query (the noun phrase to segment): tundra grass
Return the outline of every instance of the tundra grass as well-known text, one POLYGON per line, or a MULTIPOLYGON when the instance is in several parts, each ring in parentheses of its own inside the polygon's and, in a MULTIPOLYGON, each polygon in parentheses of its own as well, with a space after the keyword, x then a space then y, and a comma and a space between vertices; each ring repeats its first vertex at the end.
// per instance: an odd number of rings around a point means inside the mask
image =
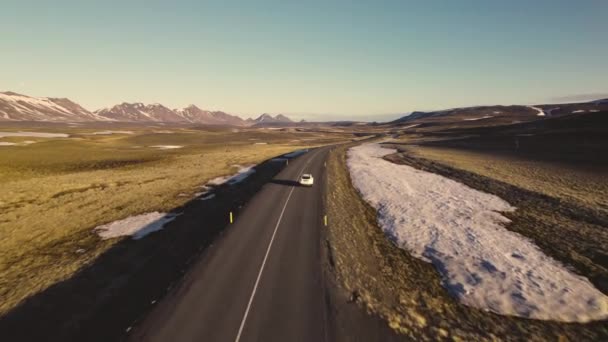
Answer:
POLYGON ((191 200, 202 184, 215 177, 234 173, 237 169, 236 165, 251 165, 296 149, 346 140, 348 135, 297 134, 280 132, 232 131, 211 132, 191 129, 174 130, 170 133, 158 133, 148 130, 139 130, 131 134, 109 135, 90 135, 91 130, 64 129, 71 137, 63 139, 13 138, 15 142, 35 140, 33 144, 0 148, 0 315, 8 311, 24 299, 68 277, 112 246, 117 240, 102 240, 91 230, 96 226, 133 215, 154 211, 169 211, 191 200), (152 147, 156 145, 181 145, 180 149, 164 150, 152 147), (256 146, 255 142, 267 142, 256 146))
POLYGON ((407 150, 416 156, 497 180, 531 191, 543 194, 566 201, 578 203, 585 206, 594 207, 608 215, 608 169, 595 166, 589 166, 581 165, 575 166, 562 163, 541 161, 527 158, 521 158, 511 155, 497 154, 452 148, 443 148, 416 146, 407 146, 407 150))

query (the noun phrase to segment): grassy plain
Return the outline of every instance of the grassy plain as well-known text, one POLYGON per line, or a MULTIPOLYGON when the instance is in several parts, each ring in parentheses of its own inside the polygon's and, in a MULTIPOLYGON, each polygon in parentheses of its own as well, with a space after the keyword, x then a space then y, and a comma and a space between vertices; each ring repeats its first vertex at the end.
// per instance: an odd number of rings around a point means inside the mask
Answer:
POLYGON ((0 127, 0 131, 34 131, 68 133, 68 138, 5 137, 0 140, 19 144, 14 146, 0 146, 0 260, 0 315, 8 311, 24 299, 75 273, 78 269, 94 260, 119 240, 102 240, 91 230, 96 226, 133 215, 153 211, 170 211, 192 199, 204 183, 213 178, 233 173, 238 169, 235 165, 250 165, 298 149, 343 141, 352 137, 346 134, 327 134, 316 132, 298 132, 291 130, 235 129, 147 126, 110 127, 116 131, 127 131, 133 133, 107 134, 92 134, 108 130, 108 127, 64 126, 40 127, 0 127), (183 147, 174 149, 160 149, 158 145, 175 145, 183 147))

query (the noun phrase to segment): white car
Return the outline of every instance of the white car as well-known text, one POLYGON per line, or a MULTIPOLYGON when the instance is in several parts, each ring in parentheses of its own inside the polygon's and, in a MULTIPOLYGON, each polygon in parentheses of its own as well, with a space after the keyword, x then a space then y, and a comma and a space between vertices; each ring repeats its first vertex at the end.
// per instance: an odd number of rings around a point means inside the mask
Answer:
POLYGON ((312 186, 314 182, 314 179, 312 175, 310 174, 304 174, 300 177, 299 184, 303 186, 312 186))

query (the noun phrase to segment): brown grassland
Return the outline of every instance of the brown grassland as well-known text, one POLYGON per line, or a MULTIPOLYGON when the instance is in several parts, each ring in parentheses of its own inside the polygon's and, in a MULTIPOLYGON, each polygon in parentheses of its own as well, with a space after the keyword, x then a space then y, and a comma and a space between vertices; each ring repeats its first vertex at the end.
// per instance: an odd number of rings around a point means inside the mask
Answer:
POLYGON ((95 226, 134 215, 154 211, 168 212, 191 200, 206 182, 216 177, 234 173, 239 165, 252 165, 293 150, 347 140, 352 136, 345 134, 327 134, 316 132, 299 132, 292 130, 231 129, 184 127, 143 127, 111 128, 133 133, 97 135, 91 133, 106 130, 98 127, 2 127, 0 131, 15 131, 19 130, 69 133, 69 138, 4 137, 1 141, 14 142, 17 146, 0 146, 0 267, 0 314, 5 313, 26 298, 68 278, 85 265, 92 262, 121 239, 102 240, 92 231, 95 226), (159 149, 156 145, 175 145, 184 147, 174 149, 159 149), (24 141, 36 141, 27 145, 24 141))

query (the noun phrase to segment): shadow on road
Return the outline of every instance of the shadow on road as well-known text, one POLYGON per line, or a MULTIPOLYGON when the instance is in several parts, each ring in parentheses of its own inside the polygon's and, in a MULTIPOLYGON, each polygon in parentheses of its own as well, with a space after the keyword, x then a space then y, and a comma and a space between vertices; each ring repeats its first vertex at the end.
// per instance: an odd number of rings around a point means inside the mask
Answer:
POLYGON ((289 186, 293 186, 295 187, 300 186, 300 183, 296 181, 290 180, 278 179, 274 179, 269 182, 271 183, 281 185, 289 186))

